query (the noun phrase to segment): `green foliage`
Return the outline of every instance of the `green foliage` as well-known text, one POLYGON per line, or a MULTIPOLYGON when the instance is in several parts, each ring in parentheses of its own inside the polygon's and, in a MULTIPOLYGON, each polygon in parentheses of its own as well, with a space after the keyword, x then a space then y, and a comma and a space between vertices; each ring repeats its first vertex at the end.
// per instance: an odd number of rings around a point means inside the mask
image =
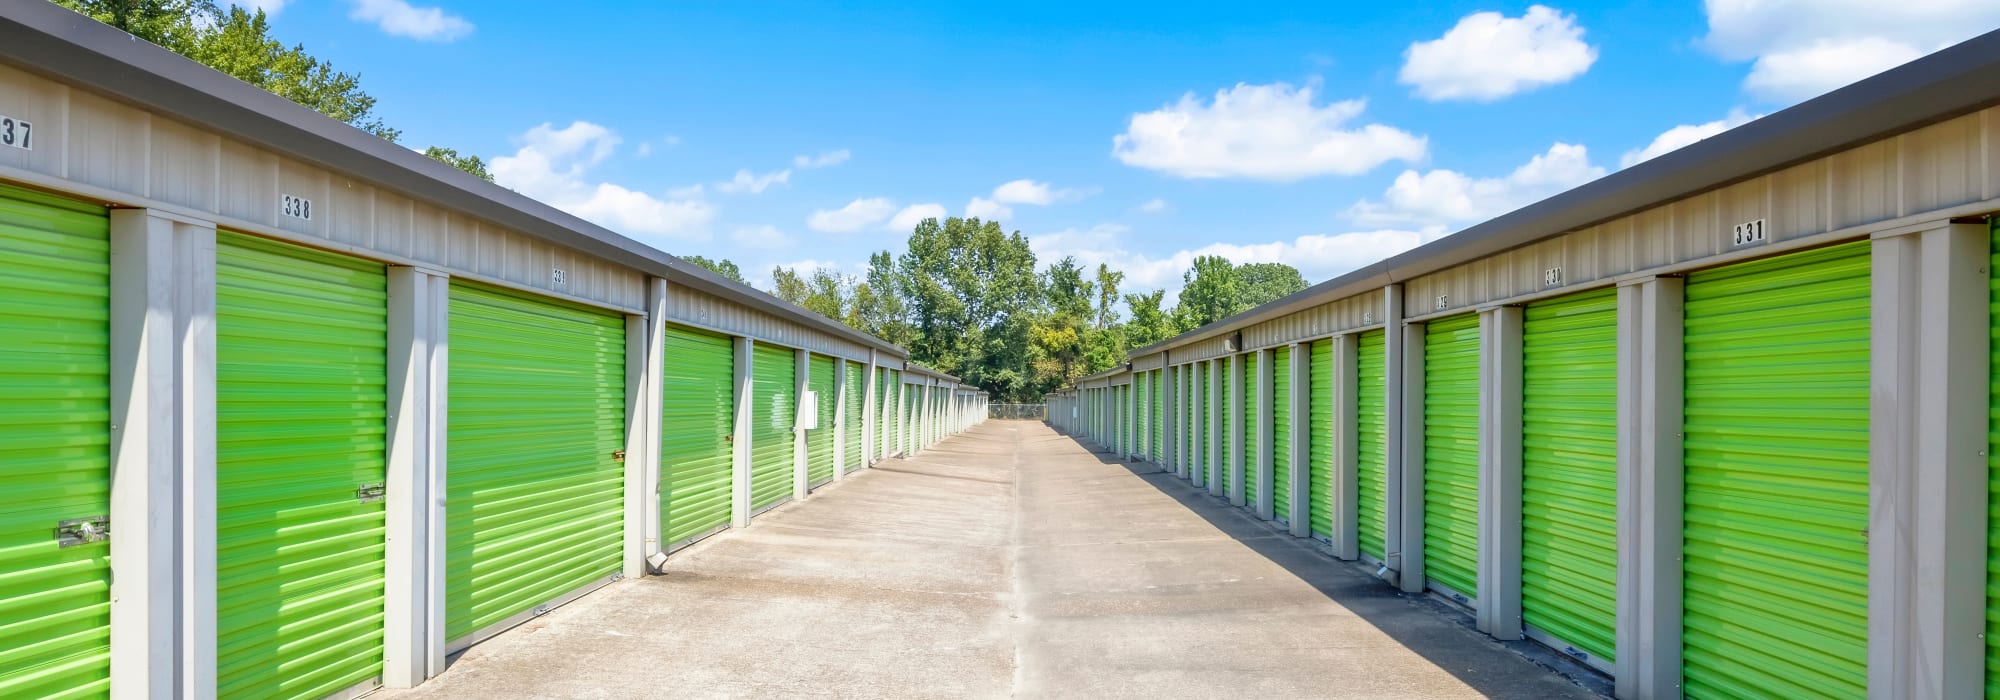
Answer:
POLYGON ((1280 263, 1249 263, 1237 267, 1236 271, 1241 289, 1241 307, 1238 312, 1250 309, 1282 298, 1306 289, 1308 285, 1300 272, 1291 266, 1280 263))
POLYGON ((1145 347, 1172 338, 1178 331, 1170 312, 1163 308, 1164 290, 1156 290, 1145 293, 1124 295, 1124 299, 1132 317, 1131 321, 1126 325, 1127 339, 1132 348, 1145 347))
POLYGON ((1217 256, 1202 256, 1194 259, 1192 268, 1182 275, 1184 284, 1174 315, 1177 327, 1183 332, 1201 327, 1235 313, 1242 293, 1241 282, 1234 267, 1227 259, 1217 256))
POLYGON ((423 152, 426 156, 471 174, 487 182, 493 182, 493 177, 488 170, 486 162, 478 156, 461 156, 455 149, 430 146, 423 152))
POLYGON ((683 260, 696 264, 727 279, 740 283, 748 284, 737 265, 728 259, 714 260, 696 255, 681 256, 683 260))

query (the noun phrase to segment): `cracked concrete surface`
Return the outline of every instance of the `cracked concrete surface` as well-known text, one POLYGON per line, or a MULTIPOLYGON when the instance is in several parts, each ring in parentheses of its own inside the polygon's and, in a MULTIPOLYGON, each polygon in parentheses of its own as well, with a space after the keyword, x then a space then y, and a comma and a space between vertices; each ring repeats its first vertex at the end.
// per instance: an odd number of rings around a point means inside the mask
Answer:
POLYGON ((842 697, 1426 697, 1595 697, 1593 693, 1472 630, 1460 616, 1433 602, 1402 596, 1349 563, 1339 562, 1150 466, 1121 464, 1034 421, 991 421, 907 460, 892 459, 671 556, 664 576, 618 582, 466 651, 443 675, 412 691, 384 691, 376 697, 560 698, 824 696, 842 697))

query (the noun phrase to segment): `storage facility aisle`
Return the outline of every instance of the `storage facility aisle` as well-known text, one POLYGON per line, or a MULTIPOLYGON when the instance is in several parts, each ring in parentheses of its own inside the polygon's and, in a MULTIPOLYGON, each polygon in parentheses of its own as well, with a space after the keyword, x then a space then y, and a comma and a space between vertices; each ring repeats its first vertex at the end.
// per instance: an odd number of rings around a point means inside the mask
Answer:
POLYGON ((1413 601, 1206 495, 1148 466, 1118 464, 1037 421, 993 421, 972 428, 908 460, 891 460, 737 530, 727 531, 673 556, 667 575, 616 584, 471 649, 446 672, 414 691, 385 691, 375 697, 534 697, 835 695, 849 697, 1213 697, 1226 694, 1301 697, 1589 697, 1589 693, 1436 611, 1434 603, 1413 601))

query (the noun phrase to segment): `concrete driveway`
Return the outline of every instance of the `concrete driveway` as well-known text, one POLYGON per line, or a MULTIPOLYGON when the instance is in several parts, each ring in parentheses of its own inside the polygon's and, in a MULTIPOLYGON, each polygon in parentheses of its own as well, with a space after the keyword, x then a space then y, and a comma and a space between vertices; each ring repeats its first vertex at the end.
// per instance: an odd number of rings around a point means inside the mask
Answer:
POLYGON ((746 529, 720 534, 672 556, 665 576, 619 582, 469 650, 444 674, 413 691, 385 691, 376 697, 518 698, 749 697, 793 696, 894 697, 1597 697, 1529 657, 1564 665, 1523 643, 1498 644, 1471 629, 1469 619, 1432 600, 1404 596, 1362 572, 1148 466, 1121 464, 1033 421, 991 421, 909 460, 890 460, 757 519, 746 529))

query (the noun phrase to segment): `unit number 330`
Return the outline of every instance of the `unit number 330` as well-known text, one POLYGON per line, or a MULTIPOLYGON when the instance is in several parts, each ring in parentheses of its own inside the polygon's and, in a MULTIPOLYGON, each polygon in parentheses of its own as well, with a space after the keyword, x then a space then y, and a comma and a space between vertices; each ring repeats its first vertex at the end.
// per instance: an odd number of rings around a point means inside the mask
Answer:
POLYGON ((0 115, 0 146, 9 146, 28 150, 32 150, 32 125, 28 122, 0 115))

